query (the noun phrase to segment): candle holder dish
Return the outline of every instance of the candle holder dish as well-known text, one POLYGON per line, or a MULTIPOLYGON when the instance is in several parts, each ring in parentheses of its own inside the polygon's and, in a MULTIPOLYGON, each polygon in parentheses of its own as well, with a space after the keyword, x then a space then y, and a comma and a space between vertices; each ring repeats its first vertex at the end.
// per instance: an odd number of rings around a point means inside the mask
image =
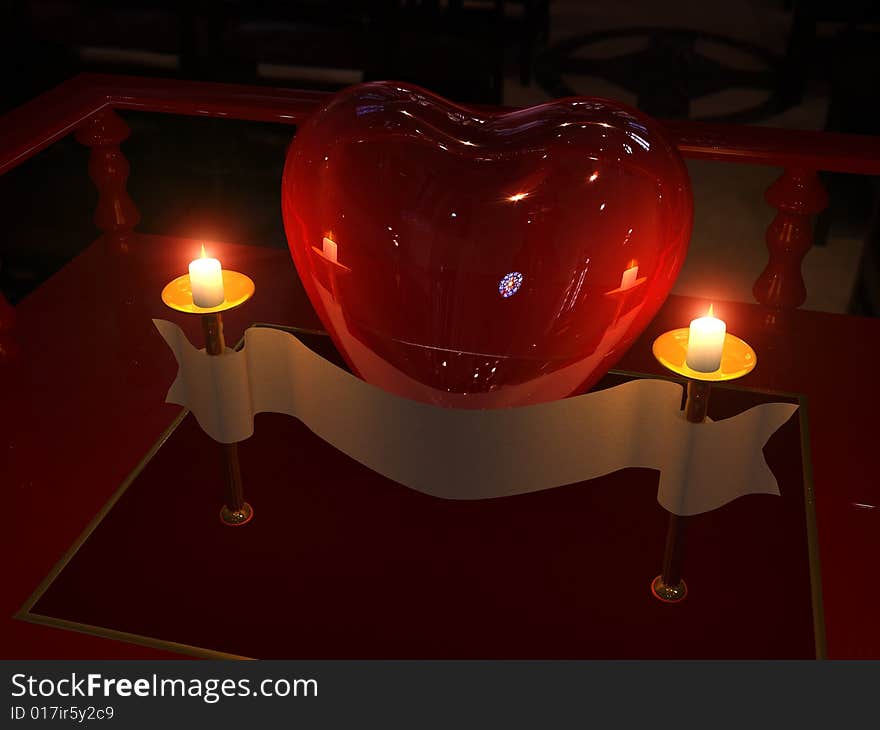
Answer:
POLYGON ((190 277, 188 273, 174 279, 164 287, 161 295, 164 303, 170 308, 180 312, 204 315, 219 313, 233 309, 243 304, 251 298, 255 291, 255 283, 247 276, 239 272, 223 269, 222 274, 225 298, 223 302, 215 307, 203 308, 194 304, 190 277))
POLYGON ((750 345, 743 340, 729 333, 725 334, 720 366, 715 372, 703 372, 692 369, 686 364, 689 327, 664 332, 653 342, 652 351, 658 362, 673 373, 695 381, 712 382, 730 381, 742 377, 752 371, 757 363, 756 353, 750 345))
MULTIPOLYGON (((687 379, 687 397, 684 412, 685 417, 689 422, 699 424, 705 421, 713 382, 731 381, 752 372, 757 363, 756 353, 750 345, 736 336, 726 333, 719 368, 712 372, 700 372, 689 367, 686 362, 689 328, 682 328, 665 332, 654 341, 652 351, 658 362, 668 370, 687 379)), ((678 603, 687 596, 687 586, 681 575, 682 553, 687 517, 670 514, 665 545, 662 572, 651 583, 651 593, 665 603, 678 603)))
MULTIPOLYGON (((162 299, 166 306, 177 311, 200 316, 207 354, 214 356, 220 356, 225 349, 222 314, 243 304, 251 298, 255 291, 255 284, 250 278, 240 272, 223 270, 224 300, 221 304, 206 309, 194 304, 189 273, 178 277, 163 288, 162 299)), ((228 526, 239 526, 247 523, 253 518, 253 508, 244 498, 237 443, 221 444, 224 464, 225 500, 220 512, 220 520, 228 526)))

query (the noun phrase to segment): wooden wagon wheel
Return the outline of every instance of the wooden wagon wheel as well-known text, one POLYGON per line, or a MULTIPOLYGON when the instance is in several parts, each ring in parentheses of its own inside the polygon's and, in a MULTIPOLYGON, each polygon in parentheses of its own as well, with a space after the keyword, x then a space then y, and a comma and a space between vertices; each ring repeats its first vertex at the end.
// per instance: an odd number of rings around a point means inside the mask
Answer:
POLYGON ((662 118, 691 118, 691 102, 709 95, 731 89, 750 89, 766 93, 763 100, 746 108, 734 109, 729 112, 695 117, 705 120, 741 123, 756 121, 781 112, 790 106, 779 93, 782 65, 781 57, 760 47, 719 35, 690 30, 658 28, 632 28, 587 34, 563 41, 547 50, 536 62, 536 80, 545 91, 555 97, 581 94, 572 80, 579 76, 597 77, 617 85, 636 96, 638 107, 651 115, 662 118), (595 53, 597 44, 617 40, 630 49, 605 58, 595 53), (732 54, 747 60, 743 68, 721 59, 732 54), (712 53, 713 47, 721 53, 712 53))

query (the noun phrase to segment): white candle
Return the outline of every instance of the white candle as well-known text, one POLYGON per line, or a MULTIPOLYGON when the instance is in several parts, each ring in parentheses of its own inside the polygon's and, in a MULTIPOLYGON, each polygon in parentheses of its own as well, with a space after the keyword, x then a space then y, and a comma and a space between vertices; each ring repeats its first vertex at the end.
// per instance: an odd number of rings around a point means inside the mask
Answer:
POLYGON ((637 279, 639 268, 635 262, 631 262, 631 266, 624 271, 621 280, 620 289, 627 289, 633 287, 637 279))
POLYGON ((690 324, 686 358, 686 365, 693 370, 700 372, 708 373, 717 371, 720 367, 726 331, 726 326, 725 322, 713 316, 713 309, 711 305, 707 316, 694 319, 690 324))
POLYGON ((323 255, 334 263, 338 262, 338 248, 336 242, 327 237, 323 237, 322 250, 323 255))
POLYGON ((218 259, 207 257, 203 243, 201 250, 201 257, 194 260, 189 264, 190 282, 194 305, 205 308, 215 307, 223 303, 225 297, 221 265, 218 259))

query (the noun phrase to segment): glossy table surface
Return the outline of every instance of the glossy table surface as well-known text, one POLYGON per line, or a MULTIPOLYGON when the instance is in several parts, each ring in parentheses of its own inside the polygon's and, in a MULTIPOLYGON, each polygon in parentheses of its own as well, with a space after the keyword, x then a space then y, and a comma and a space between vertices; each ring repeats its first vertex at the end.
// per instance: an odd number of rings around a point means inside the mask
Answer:
MULTIPOLYGON (((4 658, 139 658, 179 656, 148 648, 15 620, 16 612, 180 411, 163 401, 177 367, 150 320, 157 316, 181 323, 193 342, 200 342, 199 324, 194 318, 166 310, 159 297, 163 285, 184 271, 198 249, 197 241, 138 235, 126 253, 108 252, 99 240, 17 306, 17 336, 22 350, 18 359, 3 366, 0 387, 4 409, 0 487, 3 491, 5 568, 0 641, 4 658)), ((880 392, 875 383, 880 346, 880 321, 798 310, 769 322, 767 311, 756 305, 715 301, 716 313, 727 321, 729 331, 751 342, 758 354, 759 366, 740 382, 745 387, 806 394, 819 536, 828 655, 833 658, 880 658, 880 568, 880 485, 874 460, 880 392)), ((257 321, 319 329, 318 321, 300 285, 287 250, 210 242, 211 250, 227 268, 245 272, 255 280, 258 290, 250 303, 226 316, 227 342, 235 342, 247 326, 257 321)), ((617 367, 644 373, 662 373, 651 353, 651 343, 659 333, 682 326, 706 309, 707 301, 671 296, 617 367)), ((158 521, 163 505, 156 504, 156 512, 142 518, 158 521)))

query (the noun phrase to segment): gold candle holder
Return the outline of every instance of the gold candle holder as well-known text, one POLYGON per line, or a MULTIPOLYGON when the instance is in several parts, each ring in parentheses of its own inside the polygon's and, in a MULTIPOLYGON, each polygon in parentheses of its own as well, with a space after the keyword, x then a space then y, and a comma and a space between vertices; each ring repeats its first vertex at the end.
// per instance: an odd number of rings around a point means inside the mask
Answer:
MULTIPOLYGON (((713 372, 702 372, 691 369, 686 363, 689 327, 665 332, 654 341, 652 351, 658 362, 673 373, 687 378, 687 397, 684 414, 688 421, 696 424, 703 423, 706 419, 712 383, 734 380, 752 371, 757 363, 756 353, 745 341, 728 333, 724 337, 720 368, 713 372)), ((687 596, 687 586, 681 574, 682 552, 688 517, 670 514, 665 545, 662 572, 651 583, 651 593, 665 603, 678 603, 687 596)))
MULTIPOLYGON (((189 273, 178 277, 165 286, 162 292, 162 300, 169 307, 177 311, 200 316, 207 355, 218 356, 226 350, 223 328, 222 313, 238 307, 252 297, 255 291, 254 282, 244 274, 234 271, 222 270, 225 300, 220 304, 210 308, 199 307, 194 304, 189 273)), ((220 512, 221 521, 228 526, 243 526, 253 518, 253 508, 244 498, 237 443, 221 444, 224 464, 225 500, 220 512)))

